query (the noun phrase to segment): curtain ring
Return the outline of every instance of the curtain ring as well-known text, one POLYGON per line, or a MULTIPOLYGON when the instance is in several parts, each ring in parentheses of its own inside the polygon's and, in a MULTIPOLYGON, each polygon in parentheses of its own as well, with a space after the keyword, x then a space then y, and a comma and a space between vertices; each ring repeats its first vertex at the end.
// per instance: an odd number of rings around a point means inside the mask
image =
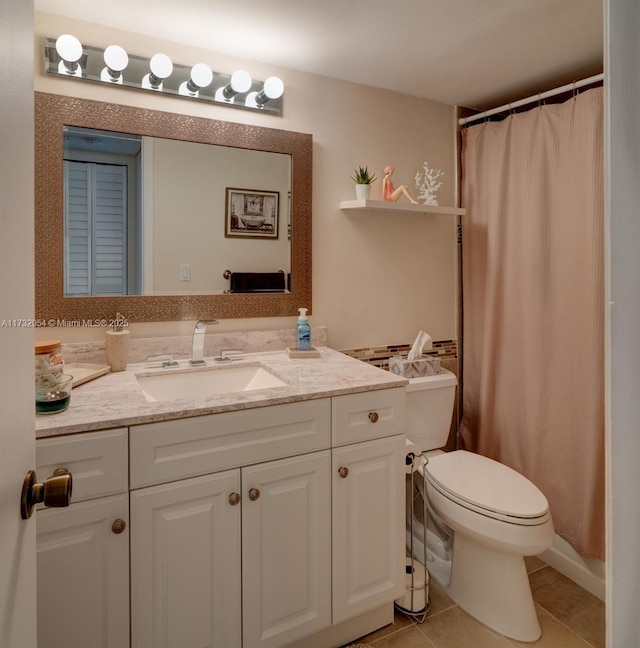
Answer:
POLYGON ((541 92, 539 92, 538 95, 538 108, 540 108, 542 107, 541 92))
POLYGON ((572 92, 572 96, 575 100, 578 94, 578 90, 576 86, 576 80, 574 80, 573 83, 572 92))

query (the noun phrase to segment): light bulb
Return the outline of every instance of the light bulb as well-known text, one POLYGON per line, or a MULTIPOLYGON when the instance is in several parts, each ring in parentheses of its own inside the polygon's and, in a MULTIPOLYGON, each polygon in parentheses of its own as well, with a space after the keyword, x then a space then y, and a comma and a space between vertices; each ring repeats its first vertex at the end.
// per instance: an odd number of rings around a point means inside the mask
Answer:
POLYGON ((70 63, 77 63, 81 58, 83 51, 80 41, 75 37, 69 34, 62 34, 56 41, 56 50, 60 58, 70 63))
POLYGON ((235 93, 244 93, 249 91, 252 84, 252 80, 251 76, 247 71, 243 70, 236 70, 232 75, 230 85, 232 89, 235 93))
POLYGON ((129 58, 125 50, 121 47, 117 45, 111 45, 104 50, 104 59, 106 66, 101 72, 101 80, 109 82, 123 84, 123 79, 122 71, 128 66, 129 58))
POLYGON ((58 69, 59 73, 73 75, 81 75, 81 70, 79 67, 78 62, 81 58, 83 54, 83 48, 81 43, 75 36, 68 34, 62 34, 56 41, 56 51, 61 59, 58 69))
POLYGON ((284 89, 284 85, 282 81, 279 77, 273 76, 268 78, 264 83, 263 93, 270 99, 276 99, 282 96, 284 89))
POLYGON ((210 67, 203 63, 197 63, 192 67, 189 80, 180 84, 179 89, 179 94, 198 98, 200 89, 204 88, 210 85, 213 79, 213 73, 210 67))
POLYGON ((263 89, 259 93, 254 92, 248 93, 245 105, 253 107, 262 108, 269 100, 281 97, 284 91, 284 84, 280 78, 274 76, 267 78, 263 85, 263 89))
POLYGON ((162 90, 162 84, 163 80, 170 76, 173 70, 173 64, 171 60, 167 55, 160 53, 153 55, 150 61, 150 73, 144 76, 142 83, 143 88, 155 90, 162 90))
POLYGON ((233 104, 235 95, 239 93, 246 93, 251 87, 253 82, 249 73, 244 70, 237 70, 232 75, 229 83, 225 86, 218 89, 215 94, 215 100, 233 104))
POLYGON ((127 52, 121 47, 117 45, 111 45, 105 49, 104 56, 104 60, 108 68, 109 68, 115 72, 122 72, 127 67, 129 59, 127 52))
POLYGON ((159 79, 163 80, 170 76, 173 70, 173 64, 170 58, 164 54, 160 53, 153 56, 150 61, 150 69, 152 74, 159 79))
POLYGON ((196 63, 191 70, 191 79, 196 86, 200 88, 204 88, 210 85, 213 80, 213 73, 210 67, 203 63, 196 63))

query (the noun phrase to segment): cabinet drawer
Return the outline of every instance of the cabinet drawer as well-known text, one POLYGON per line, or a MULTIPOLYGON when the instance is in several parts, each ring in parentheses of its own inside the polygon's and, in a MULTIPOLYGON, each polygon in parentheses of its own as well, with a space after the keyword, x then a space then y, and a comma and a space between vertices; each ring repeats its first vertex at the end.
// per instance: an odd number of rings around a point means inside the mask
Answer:
POLYGON ((332 446, 338 446, 390 436, 404 432, 404 407, 406 395, 405 387, 365 392, 334 397, 332 408, 332 446))
POLYGON ((130 429, 130 480, 132 489, 256 463, 329 448, 330 444, 331 404, 328 398, 163 422, 135 426, 130 429))
POLYGON ((66 468, 72 475, 72 502, 81 501, 128 491, 128 447, 127 428, 118 428, 112 430, 41 439, 36 442, 36 467, 39 480, 43 480, 52 475, 57 468, 66 468))

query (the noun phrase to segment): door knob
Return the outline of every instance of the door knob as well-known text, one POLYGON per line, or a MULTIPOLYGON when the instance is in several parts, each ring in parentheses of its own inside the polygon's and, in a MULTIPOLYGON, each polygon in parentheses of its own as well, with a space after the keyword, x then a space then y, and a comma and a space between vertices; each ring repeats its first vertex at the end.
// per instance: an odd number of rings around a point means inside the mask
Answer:
POLYGON ((33 512, 34 506, 39 503, 43 503, 47 507, 68 507, 70 503, 72 492, 72 475, 67 471, 58 471, 42 483, 37 483, 36 471, 30 470, 25 475, 21 496, 21 517, 25 520, 30 518, 33 512))
POLYGON ((260 496, 260 490, 256 488, 251 488, 249 491, 249 499, 252 501, 256 501, 260 496))
POLYGON ((118 517, 113 523, 111 529, 113 534, 120 534, 124 532, 126 528, 126 522, 118 517))

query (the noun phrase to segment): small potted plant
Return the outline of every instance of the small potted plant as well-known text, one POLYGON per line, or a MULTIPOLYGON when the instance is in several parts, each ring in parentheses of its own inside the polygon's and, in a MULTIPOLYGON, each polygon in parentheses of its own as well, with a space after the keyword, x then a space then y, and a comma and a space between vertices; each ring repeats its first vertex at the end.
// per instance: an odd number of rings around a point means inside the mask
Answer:
POLYGON ((367 167, 358 166, 358 170, 354 169, 354 175, 351 176, 355 183, 356 195, 357 199, 362 200, 366 200, 369 198, 370 194, 371 185, 376 179, 375 173, 370 174, 367 167))

